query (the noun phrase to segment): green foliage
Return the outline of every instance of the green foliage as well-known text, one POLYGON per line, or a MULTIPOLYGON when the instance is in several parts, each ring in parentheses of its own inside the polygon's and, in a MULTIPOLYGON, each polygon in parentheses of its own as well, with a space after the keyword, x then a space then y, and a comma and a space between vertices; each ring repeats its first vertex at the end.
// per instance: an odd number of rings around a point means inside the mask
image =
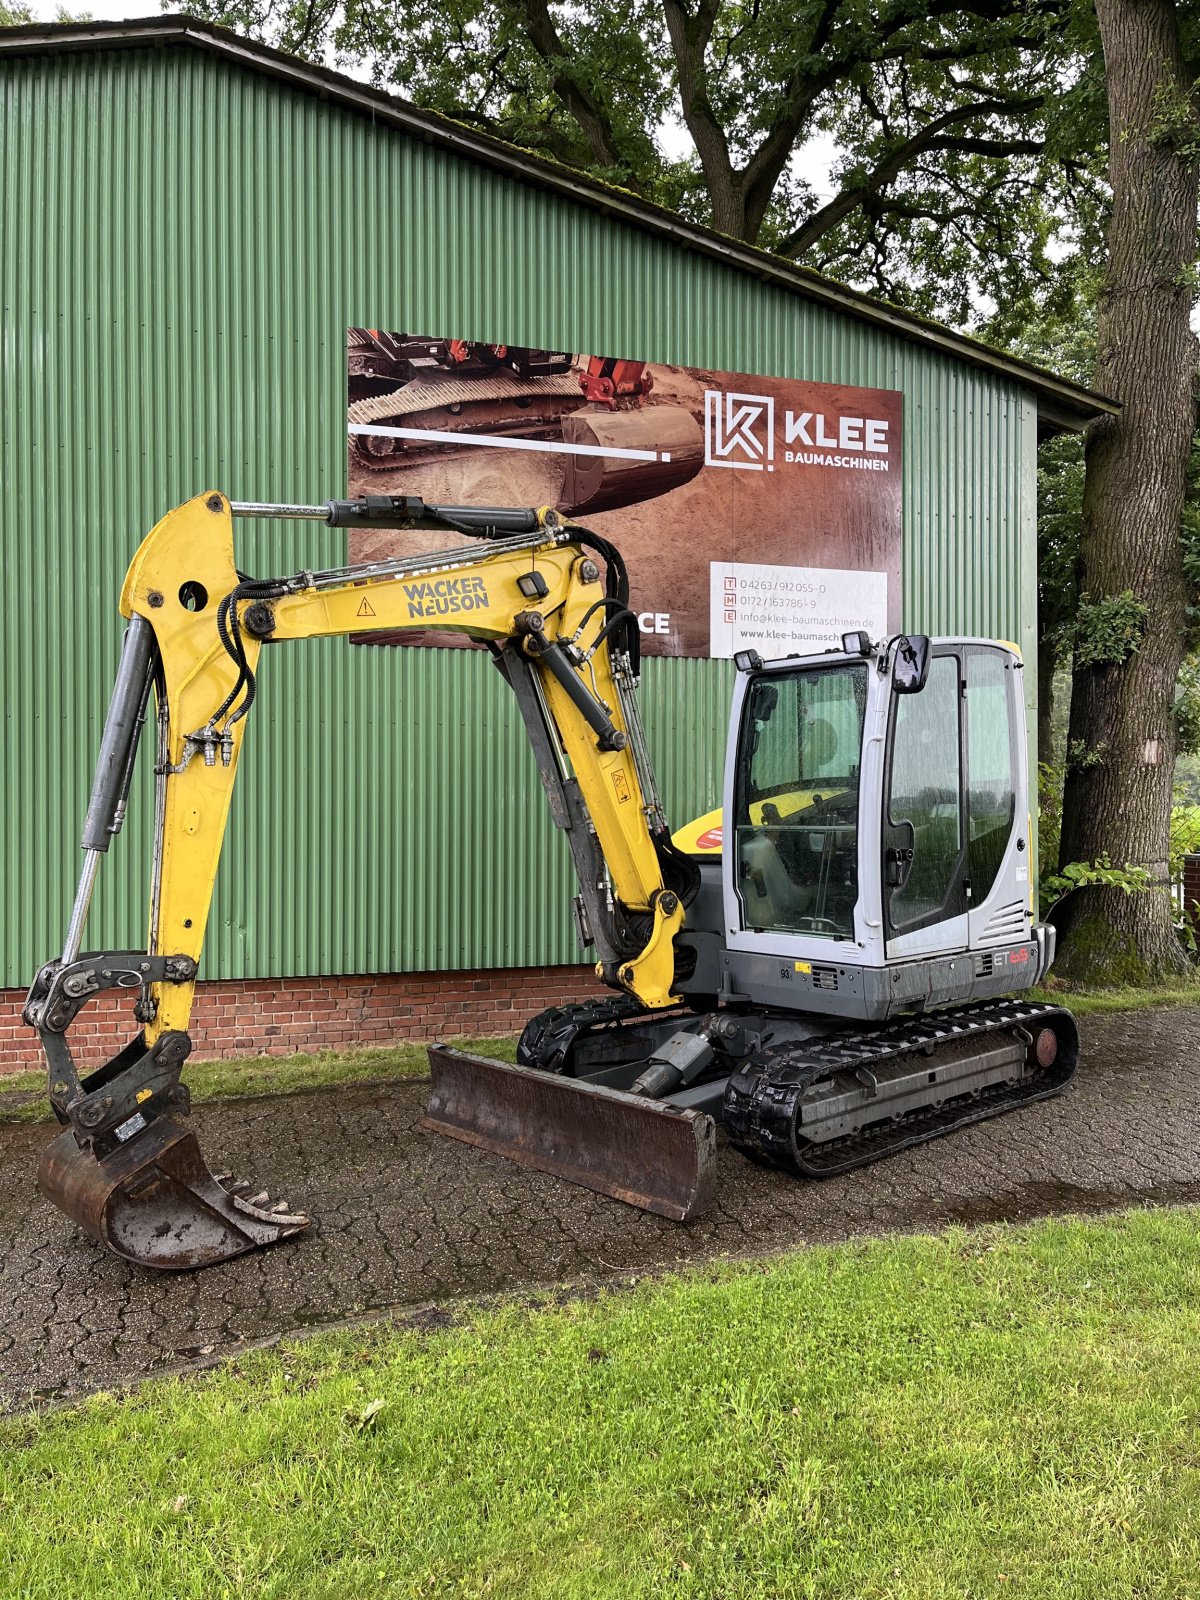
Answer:
POLYGON ((1051 871, 1045 871, 1040 875, 1038 888, 1040 915, 1045 918, 1071 893, 1077 889, 1091 887, 1118 889, 1127 895, 1137 892, 1144 892, 1154 887, 1150 872, 1141 867, 1127 865, 1122 867, 1114 866, 1106 853, 1093 862, 1073 862, 1051 871))
POLYGON ((1200 658, 1194 655, 1185 659, 1177 682, 1174 709, 1176 728, 1176 746, 1179 754, 1194 754, 1200 752, 1200 658))
POLYGON ((1150 142, 1168 151, 1183 161, 1195 163, 1200 160, 1200 121, 1197 117, 1194 87, 1191 92, 1172 77, 1160 79, 1155 88, 1153 104, 1153 119, 1147 131, 1150 142))
MULTIPOLYGON (((960 146, 932 161, 923 156, 889 182, 881 197, 865 194, 859 207, 806 258, 817 268, 913 308, 963 326, 983 326, 985 339, 1011 347, 1023 345, 1031 323, 1069 325, 1067 270, 1058 263, 1062 254, 1081 259, 1101 237, 1105 135, 1103 89, 1090 6, 1053 4, 1025 9, 1020 69, 1002 47, 981 72, 978 61, 958 81, 973 92, 984 86, 1009 102, 1008 114, 995 114, 960 146), (1022 91, 1030 96, 1022 111, 1016 108, 1022 91), (981 307, 994 305, 994 315, 981 318, 981 307)), ((823 127, 845 153, 834 169, 834 182, 853 191, 853 177, 868 167, 860 152, 880 147, 879 128, 892 124, 894 144, 913 129, 905 114, 908 65, 884 59, 855 92, 839 93, 823 127)), ((965 31, 955 22, 951 29, 961 42, 965 31)))
MULTIPOLYGON (((1125 893, 1166 892, 1154 883, 1148 869, 1132 866, 1115 867, 1106 853, 1094 862, 1073 862, 1056 866, 1060 845, 1063 768, 1045 763, 1039 765, 1039 841, 1041 865, 1038 887, 1039 914, 1046 919, 1075 889, 1091 887, 1118 889, 1125 893)), ((1169 876, 1173 883, 1181 877, 1184 855, 1200 850, 1200 804, 1180 803, 1176 803, 1172 813, 1168 859, 1169 876)), ((1193 957, 1200 953, 1200 945, 1190 919, 1180 916, 1176 931, 1193 957)), ((1137 951, 1130 951, 1128 982, 1138 984, 1137 951)), ((1121 975, 1112 973, 1114 983, 1121 975)))
POLYGON ((1040 868, 1038 887, 1039 915, 1045 920, 1076 888, 1101 887, 1118 889, 1127 894, 1149 891, 1153 886, 1150 874, 1145 868, 1128 865, 1115 867, 1106 853, 1093 862, 1070 862, 1059 866, 1064 769, 1056 764, 1038 763, 1038 829, 1040 868))
POLYGON ((1039 860, 1043 874, 1056 869, 1059 855, 1064 784, 1065 775, 1063 767, 1054 763, 1040 762, 1037 768, 1038 826, 1037 832, 1039 860))
POLYGON ((1180 530, 1181 555, 1184 577, 1188 587, 1188 646, 1194 649, 1200 647, 1200 432, 1193 439, 1186 475, 1187 488, 1180 530))
POLYGON ((1177 804, 1173 807, 1170 836, 1169 864, 1172 877, 1179 877, 1185 855, 1200 852, 1200 804, 1177 804))
POLYGON ((1149 606, 1129 589, 1117 595, 1097 597, 1081 595, 1073 631, 1075 668, 1124 664, 1139 647, 1149 619, 1149 606))
POLYGON ((1085 770, 1103 764, 1106 756, 1107 746, 1103 743, 1091 747, 1083 741, 1077 739, 1069 742, 1067 750, 1067 761, 1071 767, 1085 770))
POLYGON ((16 26, 30 23, 34 20, 32 10, 28 5, 7 3, 7 0, 0 0, 0 27, 16 26))
POLYGON ((1174 796, 1176 805, 1182 807, 1200 806, 1200 755, 1187 753, 1183 753, 1178 758, 1176 763, 1174 796))
POLYGON ((1081 436, 1064 434, 1047 441, 1038 452, 1038 631, 1052 641, 1056 659, 1069 652, 1079 600, 1078 571, 1084 473, 1083 442, 1081 436))
MULTIPOLYGON (((1179 883, 1183 877, 1185 856, 1200 851, 1200 805, 1178 804, 1178 785, 1172 813, 1168 862, 1172 883, 1179 883)), ((1200 939, 1197 935, 1197 920, 1200 916, 1200 907, 1194 904, 1185 904, 1178 925, 1178 933, 1193 959, 1200 955, 1200 939)))
POLYGON ((425 1332, 376 1324, 247 1354, 201 1378, 155 1381, 132 1393, 0 1422, 0 1572, 5 1593, 25 1599, 318 1600, 447 1596, 518 1600, 805 1600, 949 1600, 953 1595, 1039 1600, 1195 1595, 1200 1588, 1200 1497, 1196 1495, 1195 1430, 1200 1408, 1195 1211, 1176 1209, 852 1244, 632 1286, 589 1299, 459 1308, 453 1327, 425 1332))

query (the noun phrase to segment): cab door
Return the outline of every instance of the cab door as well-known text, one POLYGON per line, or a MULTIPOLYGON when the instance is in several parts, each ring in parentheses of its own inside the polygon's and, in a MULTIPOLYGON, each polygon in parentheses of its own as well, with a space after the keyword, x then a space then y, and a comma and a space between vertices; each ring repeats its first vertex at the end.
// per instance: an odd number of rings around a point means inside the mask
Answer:
POLYGON ((964 652, 944 647, 934 651, 925 685, 918 693, 893 693, 890 709, 882 819, 882 876, 886 953, 889 958, 911 958, 959 951, 967 948, 970 893, 968 875, 968 831, 965 802, 964 652))
POLYGON ((1022 668, 1015 653, 997 646, 973 645, 966 650, 966 758, 970 948, 1027 940, 1031 934, 1030 853, 1022 668))

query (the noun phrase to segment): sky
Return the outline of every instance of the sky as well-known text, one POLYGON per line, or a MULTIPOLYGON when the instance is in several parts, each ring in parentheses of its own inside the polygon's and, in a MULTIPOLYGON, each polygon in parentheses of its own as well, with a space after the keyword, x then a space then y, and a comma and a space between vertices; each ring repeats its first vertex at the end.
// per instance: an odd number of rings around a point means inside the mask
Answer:
MULTIPOLYGON (((142 0, 138 3, 129 4, 119 0, 83 0, 78 7, 68 5, 67 10, 84 12, 93 20, 111 20, 125 18, 142 18, 156 14, 158 9, 151 0, 142 0)), ((58 7, 57 0, 31 0, 31 9, 36 20, 50 22, 56 21, 58 7)))

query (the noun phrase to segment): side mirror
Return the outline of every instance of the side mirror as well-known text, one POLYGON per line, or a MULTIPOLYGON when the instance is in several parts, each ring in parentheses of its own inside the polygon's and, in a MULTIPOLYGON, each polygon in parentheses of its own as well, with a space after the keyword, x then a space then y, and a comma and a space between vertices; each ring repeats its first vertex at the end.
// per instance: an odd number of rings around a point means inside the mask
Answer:
POLYGON ((920 692, 926 685, 931 657, 930 638, 923 635, 901 635, 897 638, 892 670, 892 687, 897 694, 908 694, 920 692))

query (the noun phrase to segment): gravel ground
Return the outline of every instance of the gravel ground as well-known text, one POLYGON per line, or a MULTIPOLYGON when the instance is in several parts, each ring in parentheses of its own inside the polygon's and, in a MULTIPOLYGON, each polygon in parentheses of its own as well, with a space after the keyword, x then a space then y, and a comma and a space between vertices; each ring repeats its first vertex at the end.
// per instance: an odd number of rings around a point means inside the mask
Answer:
POLYGON ((707 1218, 679 1226, 416 1128, 428 1089, 422 1082, 322 1091, 205 1106, 194 1117, 209 1164, 244 1174, 314 1214, 314 1225, 295 1241, 197 1273, 163 1275, 132 1267, 103 1252, 38 1196, 33 1177, 49 1128, 0 1124, 0 1411, 209 1362, 247 1343, 388 1308, 418 1308, 482 1294, 597 1281, 810 1243, 1062 1212, 1096 1212, 1138 1204, 1200 1201, 1200 1008, 1167 1007, 1085 1020, 1081 1072, 1066 1095, 969 1129, 859 1172, 816 1185, 762 1170, 721 1149, 717 1207, 707 1218))

